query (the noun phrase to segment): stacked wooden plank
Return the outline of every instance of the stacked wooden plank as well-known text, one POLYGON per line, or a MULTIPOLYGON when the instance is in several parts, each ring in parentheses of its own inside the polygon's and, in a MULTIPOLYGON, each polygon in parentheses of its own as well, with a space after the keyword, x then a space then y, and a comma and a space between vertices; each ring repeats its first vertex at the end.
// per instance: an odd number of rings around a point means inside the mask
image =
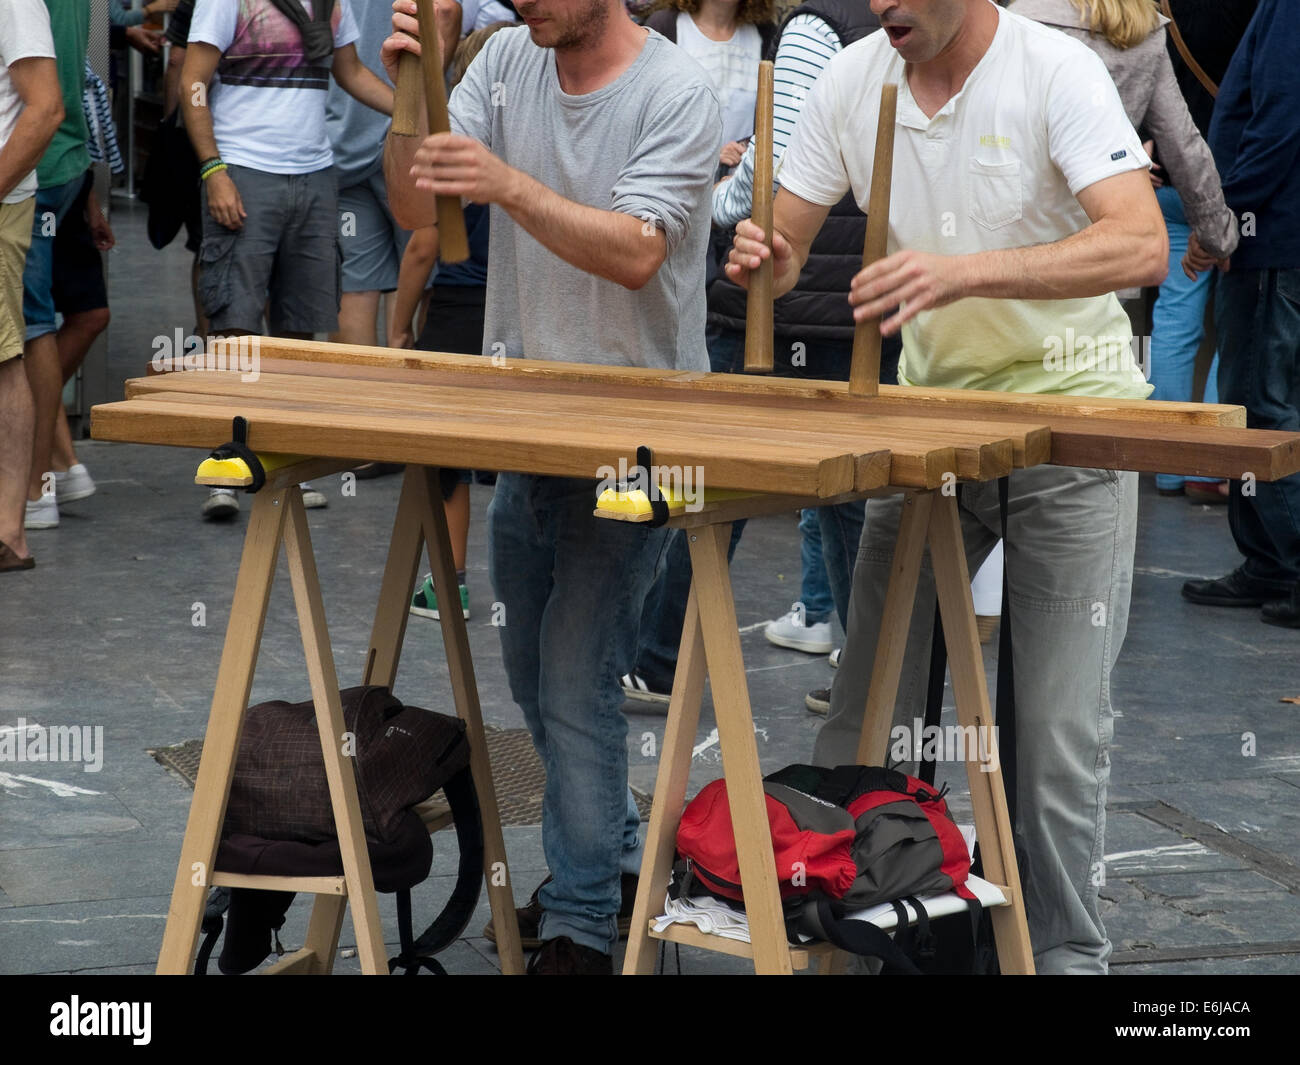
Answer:
POLYGON ((350 459, 410 462, 596 478, 601 466, 634 463, 637 446, 649 446, 659 465, 700 467, 708 486, 825 498, 886 487, 935 488, 952 479, 989 480, 1019 467, 1048 463, 1269 480, 1300 470, 1300 435, 1246 430, 1240 407, 884 387, 877 397, 850 397, 843 383, 606 367, 589 364, 511 360, 258 338, 255 380, 234 372, 199 371, 159 375, 127 382, 127 401, 94 408, 92 432, 101 439, 213 448, 229 439, 234 416, 248 419, 253 449, 350 459))

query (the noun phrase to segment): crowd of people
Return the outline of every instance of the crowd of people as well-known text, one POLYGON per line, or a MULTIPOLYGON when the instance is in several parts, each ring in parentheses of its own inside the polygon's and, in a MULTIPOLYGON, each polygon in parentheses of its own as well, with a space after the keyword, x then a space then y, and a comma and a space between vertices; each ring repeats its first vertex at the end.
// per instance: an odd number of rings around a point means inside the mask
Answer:
MULTIPOLYGON (((1279 0, 812 0, 778 9, 772 0, 516 0, 437 0, 452 133, 411 138, 390 135, 397 58, 421 47, 410 0, 150 0, 148 14, 167 13, 166 117, 156 144, 188 175, 165 205, 188 234, 197 336, 327 337, 338 342, 662 368, 742 372, 748 275, 766 257, 774 261, 776 374, 846 381, 857 320, 882 315, 881 381, 905 385, 1242 404, 1253 428, 1300 429, 1300 24, 1279 0), (900 86, 888 257, 861 269, 879 89, 900 86), (753 224, 756 74, 761 58, 775 61, 775 232, 753 224), (1084 345, 1133 334, 1120 294, 1156 287, 1149 359, 1084 350, 1062 367, 1043 356, 1067 329, 1084 345), (433 194, 463 198, 470 258, 441 265, 433 194), (1201 397, 1193 389, 1209 303, 1219 346, 1201 397)), ((625 709, 667 706, 692 573, 684 533, 593 521, 589 481, 501 473, 487 515, 492 592, 512 621, 500 630, 508 679, 548 772, 542 833, 551 875, 518 913, 536 972, 608 972, 639 871, 639 818, 627 787, 625 709)), ((0 571, 33 567, 27 532, 57 527, 59 508, 95 492, 63 418, 62 388, 109 319, 100 255, 115 239, 94 196, 93 159, 112 165, 111 121, 86 62, 90 0, 0 0, 0 571)), ((1043 466, 1011 476, 1005 563, 1016 646, 1020 792, 1030 927, 1039 971, 1104 972, 1110 947, 1097 910, 1112 722, 1109 679, 1126 631, 1136 532, 1137 474, 1043 466)), ((765 630, 773 644, 831 657, 835 684, 808 695, 808 709, 827 715, 812 757, 821 765, 853 760, 900 512, 896 498, 803 511, 800 600, 765 630), (833 618, 846 636, 833 651, 833 618)), ((1159 473, 1158 494, 1223 505, 1243 563, 1228 576, 1187 582, 1182 594, 1196 604, 1260 608, 1263 621, 1300 629, 1300 479, 1225 482, 1159 473)), ((918 717, 929 665, 934 580, 925 572, 909 639, 899 719, 918 717)), ((995 487, 971 485, 960 500, 971 567, 1005 558, 995 487)), ((443 488, 465 616, 471 471, 444 471, 443 488)), ((214 488, 202 504, 205 519, 230 520, 239 510, 234 492, 214 488)), ((412 613, 439 616, 431 579, 416 590, 412 613)), ((303 485, 307 505, 325 506, 325 494, 303 485)), ((139 22, 113 0, 115 25, 139 22)))

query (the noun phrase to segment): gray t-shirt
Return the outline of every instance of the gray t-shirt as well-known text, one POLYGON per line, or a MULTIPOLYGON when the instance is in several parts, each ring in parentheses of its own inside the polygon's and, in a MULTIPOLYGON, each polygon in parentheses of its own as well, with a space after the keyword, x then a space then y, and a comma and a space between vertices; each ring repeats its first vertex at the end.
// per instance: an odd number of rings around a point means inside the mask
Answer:
POLYGON ((721 143, 721 122, 715 94, 699 65, 652 30, 635 62, 615 81, 591 93, 572 97, 560 89, 553 51, 533 45, 527 27, 499 31, 489 41, 449 99, 452 130, 477 139, 505 161, 573 202, 651 220, 666 236, 668 255, 663 265, 641 289, 635 292, 569 265, 533 238, 498 205, 492 205, 483 354, 640 367, 706 370, 704 281, 711 181, 721 143))

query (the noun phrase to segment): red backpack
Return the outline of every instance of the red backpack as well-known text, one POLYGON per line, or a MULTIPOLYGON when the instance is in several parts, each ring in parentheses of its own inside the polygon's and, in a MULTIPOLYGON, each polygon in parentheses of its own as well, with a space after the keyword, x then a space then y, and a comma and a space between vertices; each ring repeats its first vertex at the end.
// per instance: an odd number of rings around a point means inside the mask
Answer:
MULTIPOLYGON (((975 899, 965 884, 970 870, 970 856, 963 836, 948 812, 943 793, 916 778, 885 768, 848 765, 833 769, 794 764, 764 778, 764 789, 779 885, 791 934, 802 931, 837 942, 843 938, 831 925, 860 923, 840 921, 846 912, 914 896, 956 891, 962 898, 975 899)), ((725 781, 717 780, 705 787, 685 808, 677 833, 678 874, 674 887, 678 896, 706 893, 737 901, 743 898, 725 781)), ((862 953, 879 952, 845 945, 862 953)))

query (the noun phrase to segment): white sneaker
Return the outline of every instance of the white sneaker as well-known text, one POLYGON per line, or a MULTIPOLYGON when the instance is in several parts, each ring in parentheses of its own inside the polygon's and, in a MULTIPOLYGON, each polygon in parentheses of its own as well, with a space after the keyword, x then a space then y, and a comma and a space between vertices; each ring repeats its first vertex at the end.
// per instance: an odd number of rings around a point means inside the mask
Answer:
POLYGON ((89 497, 95 493, 96 487, 85 465, 78 463, 65 472, 54 471, 56 500, 59 506, 89 497))
POLYGON ((212 487, 202 507, 202 515, 205 519, 217 521, 232 519, 240 510, 237 496, 232 488, 212 487))
POLYGON ((56 498, 53 493, 43 493, 37 501, 27 501, 26 506, 24 525, 25 529, 48 529, 57 527, 59 523, 59 513, 56 498))
POLYGON ((831 668, 835 669, 839 668, 842 649, 842 646, 831 651, 828 657, 831 668))
POLYGON ((789 613, 776 620, 769 622, 764 631, 768 641, 776 645, 815 654, 828 654, 833 647, 831 625, 829 621, 806 625, 803 603, 796 602, 789 613))
POLYGON ((307 483, 303 482, 299 484, 302 494, 303 505, 305 509, 315 509, 327 507, 329 502, 324 494, 307 483))

